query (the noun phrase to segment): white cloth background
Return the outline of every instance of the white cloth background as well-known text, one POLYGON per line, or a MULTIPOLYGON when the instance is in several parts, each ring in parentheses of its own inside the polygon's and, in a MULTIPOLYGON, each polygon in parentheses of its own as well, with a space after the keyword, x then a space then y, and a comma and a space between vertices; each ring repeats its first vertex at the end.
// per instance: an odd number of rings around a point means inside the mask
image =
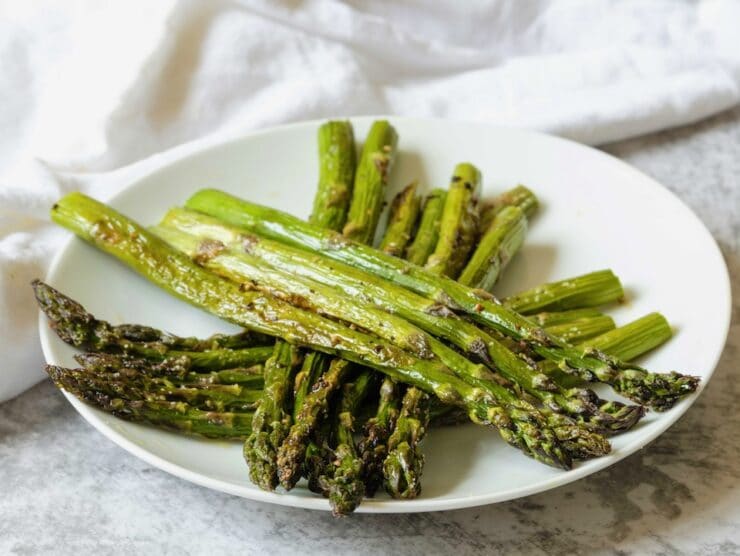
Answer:
POLYGON ((48 208, 66 191, 79 189, 103 200, 134 178, 190 150, 253 129, 290 121, 361 114, 399 114, 483 121, 536 128, 597 144, 698 120, 740 102, 740 2, 733 0, 676 1, 520 0, 367 1, 288 0, 64 2, 19 1, 0 4, 0 355, 0 401, 14 396, 42 378, 42 360, 36 331, 37 313, 28 283, 45 274, 48 261, 67 235, 48 224, 48 208))

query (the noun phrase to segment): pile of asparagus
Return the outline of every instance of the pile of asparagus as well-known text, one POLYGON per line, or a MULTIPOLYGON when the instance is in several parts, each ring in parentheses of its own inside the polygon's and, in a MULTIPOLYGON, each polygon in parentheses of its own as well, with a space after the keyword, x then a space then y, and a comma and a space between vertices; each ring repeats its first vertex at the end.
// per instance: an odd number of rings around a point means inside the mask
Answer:
POLYGON ((33 282, 37 299, 55 332, 65 341, 85 351, 76 356, 79 368, 46 367, 56 384, 79 398, 122 418, 204 436, 242 440, 251 480, 265 490, 292 489, 304 477, 309 488, 328 497, 336 516, 349 513, 381 486, 395 499, 419 496, 424 459, 420 444, 430 426, 469 421, 493 427, 506 442, 545 464, 569 470, 574 462, 610 452, 608 437, 633 428, 648 408, 664 410, 697 387, 698 378, 677 373, 653 373, 629 362, 671 338, 671 329, 664 317, 655 312, 620 328, 597 308, 623 298, 621 281, 608 269, 540 286, 501 300, 489 293, 523 242, 529 220, 539 207, 536 196, 521 184, 488 203, 479 202, 480 172, 470 163, 457 164, 447 190, 435 189, 422 200, 416 182, 406 186, 392 201, 385 229, 378 229, 397 148, 397 133, 387 121, 376 121, 370 129, 358 161, 351 124, 333 120, 318 128, 320 181, 309 222, 216 190, 200 190, 181 208, 172 208, 158 225, 148 229, 81 193, 70 193, 52 207, 53 220, 124 263, 174 295, 246 329, 242 334, 185 339, 140 325, 112 325, 89 314, 82 306, 40 281, 33 282), (605 382, 631 403, 602 399, 588 385, 605 382))

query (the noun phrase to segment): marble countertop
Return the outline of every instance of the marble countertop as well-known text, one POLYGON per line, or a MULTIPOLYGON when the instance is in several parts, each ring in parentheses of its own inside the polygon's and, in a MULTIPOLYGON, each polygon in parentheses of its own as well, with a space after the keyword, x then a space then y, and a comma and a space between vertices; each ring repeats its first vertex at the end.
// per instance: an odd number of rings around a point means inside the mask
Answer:
POLYGON ((740 351, 740 185, 740 108, 699 124, 607 146, 605 150, 625 160, 667 185, 697 212, 718 241, 728 264, 735 294, 732 325, 726 350, 706 391, 682 419, 650 446, 602 472, 555 490, 511 502, 466 510, 406 515, 357 515, 338 521, 327 513, 293 509, 253 502, 201 488, 154 469, 105 439, 81 418, 48 381, 0 407, 0 554, 112 554, 127 553, 170 554, 396 553, 402 551, 407 555, 497 553, 538 555, 603 554, 727 555, 740 553, 740 351))

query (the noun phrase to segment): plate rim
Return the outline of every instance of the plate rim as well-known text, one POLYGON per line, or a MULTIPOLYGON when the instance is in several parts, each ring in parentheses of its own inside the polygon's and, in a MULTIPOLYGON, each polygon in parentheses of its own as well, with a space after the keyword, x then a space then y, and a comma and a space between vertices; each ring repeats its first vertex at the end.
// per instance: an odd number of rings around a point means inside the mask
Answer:
MULTIPOLYGON (((655 179, 622 160, 604 151, 569 139, 534 130, 469 121, 438 118, 422 118, 387 115, 345 117, 354 123, 383 119, 398 123, 423 124, 428 123, 471 126, 501 132, 532 136, 586 150, 589 154, 617 164, 652 188, 681 206, 712 246, 712 256, 717 258, 720 267, 724 270, 720 295, 724 299, 722 347, 715 355, 695 394, 683 399, 670 412, 662 414, 653 431, 644 439, 622 448, 616 453, 582 463, 572 470, 535 483, 498 492, 442 499, 430 499, 418 498, 413 500, 367 499, 357 508, 357 513, 410 513, 459 509, 498 503, 539 493, 566 485, 613 465, 654 441, 683 416, 703 392, 714 373, 726 346, 731 323, 732 301, 731 282, 726 262, 717 242, 702 220, 679 196, 655 179)), ((249 489, 185 468, 158 455, 135 443, 106 423, 103 418, 109 415, 85 404, 67 392, 61 391, 85 420, 106 437, 128 452, 156 468, 198 485, 247 499, 290 507, 330 511, 328 500, 318 496, 299 496, 281 491, 268 492, 257 489, 249 489)), ((210 142, 174 147, 172 159, 123 185, 105 201, 115 207, 118 198, 144 181, 154 179, 171 166, 195 156, 201 156, 247 139, 290 129, 316 126, 327 120, 320 118, 280 125, 238 134, 210 142)), ((39 332, 43 354, 47 363, 53 361, 53 342, 60 342, 47 326, 44 314, 39 310, 39 332)), ((52 259, 45 280, 51 284, 70 247, 81 240, 72 234, 52 259)), ((132 425, 122 420, 124 426, 132 425)))

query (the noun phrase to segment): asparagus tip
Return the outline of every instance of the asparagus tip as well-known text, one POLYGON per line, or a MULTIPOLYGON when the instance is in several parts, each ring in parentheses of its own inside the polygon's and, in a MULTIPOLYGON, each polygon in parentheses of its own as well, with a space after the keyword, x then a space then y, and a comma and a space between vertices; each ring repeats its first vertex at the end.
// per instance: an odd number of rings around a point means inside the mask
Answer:
POLYGON ((251 481, 265 491, 274 491, 279 482, 275 464, 276 458, 275 450, 269 434, 265 432, 253 432, 244 443, 243 451, 243 455, 249 467, 249 474, 251 481))
POLYGON ((365 493, 365 486, 361 478, 363 474, 362 460, 356 456, 354 448, 341 443, 334 452, 334 460, 324 469, 327 473, 319 478, 319 483, 324 493, 329 499, 332 508, 332 512, 335 517, 341 517, 353 512, 360 505, 365 493))
POLYGON ((647 372, 640 369, 628 369, 620 372, 613 383, 613 387, 620 393, 637 402, 657 411, 665 411, 672 408, 681 398, 696 391, 700 381, 700 376, 686 375, 674 371, 667 373, 657 373, 647 372))

